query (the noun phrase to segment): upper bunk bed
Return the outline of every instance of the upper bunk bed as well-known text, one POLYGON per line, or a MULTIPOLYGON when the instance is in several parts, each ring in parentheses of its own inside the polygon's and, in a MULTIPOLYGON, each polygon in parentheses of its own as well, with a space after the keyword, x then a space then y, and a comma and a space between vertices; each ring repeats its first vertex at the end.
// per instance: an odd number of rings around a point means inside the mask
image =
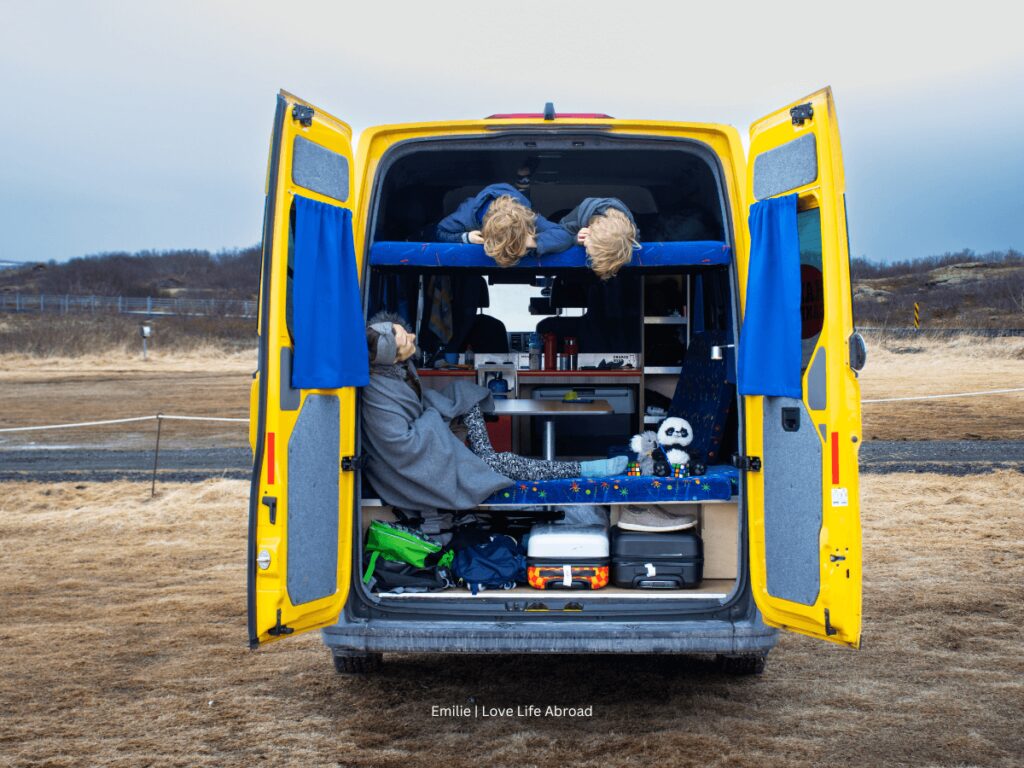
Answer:
MULTIPOLYGON (((482 245, 420 242, 379 241, 372 244, 370 251, 370 265, 377 267, 466 268, 479 269, 496 268, 496 263, 485 253, 482 245)), ((730 245, 720 241, 682 241, 678 242, 643 242, 640 249, 635 250, 629 268, 647 268, 713 266, 731 264, 732 252, 730 245)), ((516 265, 507 269, 582 268, 588 267, 585 249, 578 245, 560 253, 541 256, 529 253, 516 265)))

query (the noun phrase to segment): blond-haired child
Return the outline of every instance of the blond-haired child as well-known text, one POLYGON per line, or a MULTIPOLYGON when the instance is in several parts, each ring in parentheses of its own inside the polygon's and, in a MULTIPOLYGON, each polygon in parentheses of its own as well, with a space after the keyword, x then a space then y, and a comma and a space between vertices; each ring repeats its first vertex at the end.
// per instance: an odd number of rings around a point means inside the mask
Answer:
POLYGON ((453 213, 443 219, 436 227, 435 239, 440 242, 482 244, 485 251, 499 266, 510 267, 518 263, 529 250, 535 250, 538 255, 561 252, 573 244, 573 235, 531 210, 529 201, 514 187, 508 184, 494 184, 486 187, 476 195, 463 201, 453 213))
POLYGON ((624 203, 615 198, 587 198, 561 220, 560 225, 567 231, 585 248, 590 266, 600 279, 607 280, 614 276, 620 268, 631 261, 633 250, 640 247, 637 241, 637 229, 631 213, 624 203))

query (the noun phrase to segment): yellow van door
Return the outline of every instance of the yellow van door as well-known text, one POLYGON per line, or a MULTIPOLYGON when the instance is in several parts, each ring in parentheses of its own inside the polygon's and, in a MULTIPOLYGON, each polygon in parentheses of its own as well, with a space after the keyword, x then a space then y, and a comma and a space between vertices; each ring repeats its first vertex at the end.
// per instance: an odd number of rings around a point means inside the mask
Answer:
MULTIPOLYGON (((316 215, 348 226, 351 220, 353 167, 350 126, 283 91, 278 97, 270 150, 263 232, 259 325, 259 362, 251 402, 251 435, 255 446, 249 508, 248 555, 248 631, 250 648, 334 623, 346 600, 350 581, 355 439, 355 387, 307 387, 297 379, 296 325, 305 321, 303 305, 296 306, 300 286, 297 258, 308 249, 296 242, 297 221, 304 210, 315 206, 316 215)), ((350 230, 346 237, 320 237, 314 261, 303 267, 303 286, 342 271, 357 290, 360 262, 350 230)), ((357 297, 355 304, 361 326, 362 310, 357 297)))
MULTIPOLYGON (((751 238, 748 262, 740 262, 745 328, 765 266, 756 260, 773 258, 758 217, 751 217, 751 209, 768 199, 788 198, 761 205, 758 215, 771 206, 785 212, 792 269, 788 272, 792 297, 798 297, 799 313, 792 325, 801 337, 798 351, 792 344, 794 360, 801 357, 799 381, 792 367, 790 396, 751 395, 744 391, 746 420, 746 474, 751 581, 754 598, 767 624, 858 648, 861 628, 861 536, 858 488, 858 453, 861 430, 860 392, 856 371, 863 363, 863 345, 853 326, 843 169, 832 91, 827 88, 760 119, 752 125, 746 201, 751 238), (799 266, 795 260, 796 241, 799 245, 799 266)), ((760 305, 767 314, 784 311, 778 295, 760 297, 760 305)))

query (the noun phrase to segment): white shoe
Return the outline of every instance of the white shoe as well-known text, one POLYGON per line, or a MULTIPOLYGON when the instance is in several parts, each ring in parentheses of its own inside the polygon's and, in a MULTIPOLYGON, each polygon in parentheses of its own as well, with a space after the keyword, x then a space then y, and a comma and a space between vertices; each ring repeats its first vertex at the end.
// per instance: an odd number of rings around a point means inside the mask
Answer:
POLYGON ((696 526, 698 522, 697 516, 693 514, 674 514, 667 511, 664 507, 657 505, 644 506, 628 505, 620 513, 617 525, 620 529, 633 531, 656 532, 663 532, 683 530, 696 526))

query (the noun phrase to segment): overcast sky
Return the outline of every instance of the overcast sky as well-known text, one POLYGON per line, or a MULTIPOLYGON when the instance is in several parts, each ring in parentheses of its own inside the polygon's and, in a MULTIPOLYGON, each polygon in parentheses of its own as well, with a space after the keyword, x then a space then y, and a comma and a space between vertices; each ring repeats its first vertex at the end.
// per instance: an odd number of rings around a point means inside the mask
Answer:
POLYGON ((923 256, 954 250, 1024 249, 1024 54, 1017 17, 1007 17, 1007 4, 959 3, 952 12, 935 3, 755 3, 615 2, 359 2, 175 2, 0 2, 0 79, 4 104, 0 117, 0 260, 59 259, 105 251, 192 247, 217 249, 249 245, 258 241, 268 141, 276 91, 282 86, 360 128, 380 123, 477 117, 500 111, 538 111, 550 99, 560 111, 603 111, 618 117, 725 122, 745 133, 750 121, 830 83, 836 98, 845 159, 852 253, 880 260, 923 256))

